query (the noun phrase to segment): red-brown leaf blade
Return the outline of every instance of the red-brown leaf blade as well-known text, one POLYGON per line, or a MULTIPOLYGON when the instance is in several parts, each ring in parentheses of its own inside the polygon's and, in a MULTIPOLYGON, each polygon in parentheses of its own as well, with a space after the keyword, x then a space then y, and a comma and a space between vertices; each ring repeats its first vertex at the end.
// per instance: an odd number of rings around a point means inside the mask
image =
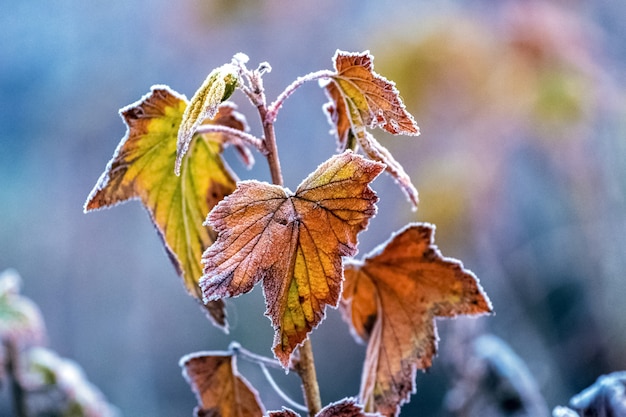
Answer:
POLYGON ((463 267, 459 261, 443 257, 433 242, 434 227, 427 224, 410 224, 373 253, 366 256, 363 262, 346 265, 345 275, 346 279, 341 306, 344 317, 350 324, 354 333, 368 344, 361 388, 360 397, 367 410, 375 410, 386 416, 395 416, 414 390, 415 370, 430 367, 437 348, 437 334, 434 321, 435 317, 454 317, 458 315, 479 315, 491 312, 491 305, 474 275, 463 267))

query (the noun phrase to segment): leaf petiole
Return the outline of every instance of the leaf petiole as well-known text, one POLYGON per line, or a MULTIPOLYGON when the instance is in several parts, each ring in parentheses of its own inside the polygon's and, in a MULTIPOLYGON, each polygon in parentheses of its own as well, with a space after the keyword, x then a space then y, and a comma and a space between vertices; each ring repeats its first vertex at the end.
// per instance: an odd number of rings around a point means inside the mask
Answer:
POLYGON ((243 131, 226 126, 220 125, 203 125, 196 129, 196 133, 200 134, 219 133, 227 135, 229 141, 236 145, 245 144, 251 145, 264 155, 268 153, 263 141, 255 136, 243 131), (241 142, 237 143, 239 139, 241 142))
POLYGON ((310 411, 306 406, 299 403, 290 398, 287 394, 282 391, 273 378, 265 365, 261 363, 259 364, 262 371, 267 380, 276 393, 285 401, 290 405, 302 411, 310 411))
MULTIPOLYGON (((228 350, 234 355, 253 363, 255 363, 261 366, 267 366, 278 369, 284 369, 280 362, 277 360, 270 358, 251 352, 243 347, 237 342, 234 341, 230 343, 228 350)), ((290 367, 289 370, 296 370, 290 367)))
MULTIPOLYGON (((291 399, 278 385, 270 373, 268 367, 283 369, 282 365, 277 360, 256 354, 244 348, 237 342, 231 342, 229 346, 229 350, 233 355, 258 365, 261 369, 265 377, 270 385, 277 394, 290 405, 302 411, 308 411, 307 407, 291 399)), ((289 370, 295 370, 291 366, 289 370)))
POLYGON ((313 72, 297 78, 288 86, 285 89, 277 98, 274 102, 269 105, 264 123, 274 123, 277 117, 277 113, 282 106, 285 100, 293 94, 295 90, 307 82, 318 80, 331 78, 335 73, 329 70, 322 70, 313 72))

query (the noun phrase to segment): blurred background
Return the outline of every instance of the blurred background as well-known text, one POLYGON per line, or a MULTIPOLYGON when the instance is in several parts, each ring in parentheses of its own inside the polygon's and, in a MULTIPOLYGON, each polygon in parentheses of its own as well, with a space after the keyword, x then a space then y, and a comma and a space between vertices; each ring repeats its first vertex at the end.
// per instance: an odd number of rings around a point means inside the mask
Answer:
MULTIPOLYGON (((47 346, 81 364, 87 376, 125 416, 189 416, 196 402, 177 365, 180 356, 200 350, 226 349, 231 339, 258 353, 271 356, 272 331, 260 290, 227 302, 231 331, 228 336, 212 326, 182 287, 142 206, 136 201, 85 216, 82 206, 126 130, 117 110, 139 99, 154 84, 165 84, 190 97, 209 72, 241 51, 250 56, 250 68, 265 60, 274 68, 264 79, 270 102, 297 76, 320 69, 331 69, 334 50, 360 51, 369 49, 375 57, 375 70, 395 82, 423 133, 417 139, 372 132, 402 163, 420 192, 421 205, 415 213, 391 179, 382 176, 373 185, 381 198, 378 215, 361 237, 361 257, 409 221, 428 221, 437 225, 436 241, 444 255, 461 259, 480 279, 494 306, 497 315, 473 320, 438 321, 441 353, 428 373, 417 373, 417 392, 401 416, 455 416, 448 393, 461 378, 459 370, 470 352, 464 337, 485 333, 497 335, 525 363, 549 409, 563 403, 605 373, 626 369, 626 165, 624 80, 626 69, 626 7, 621 0, 583 1, 364 1, 311 2, 228 0, 150 0, 87 2, 75 0, 0 0, 0 269, 15 268, 24 280, 23 293, 39 305, 47 326, 47 346)), ((314 84, 304 86, 287 101, 275 124, 286 183, 292 189, 337 148, 321 108, 326 99, 322 90, 314 84)), ((357 393, 365 347, 354 342, 337 310, 328 309, 328 318, 312 335, 324 404, 357 393)), ((258 369, 240 360, 239 369, 258 388, 268 409, 279 409, 285 403, 271 391, 258 369)), ((270 179, 262 156, 248 172, 229 149, 225 156, 240 178, 270 179)), ((242 93, 233 95, 256 135, 262 134, 255 115, 242 93)), ((297 377, 275 373, 286 392, 301 400, 297 377)))

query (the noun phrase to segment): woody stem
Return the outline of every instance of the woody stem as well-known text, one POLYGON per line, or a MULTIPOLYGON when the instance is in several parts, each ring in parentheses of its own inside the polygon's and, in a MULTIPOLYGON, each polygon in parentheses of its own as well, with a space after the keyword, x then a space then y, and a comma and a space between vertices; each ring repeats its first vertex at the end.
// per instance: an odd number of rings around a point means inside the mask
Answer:
MULTIPOLYGON (((264 140, 267 154, 266 156, 270 170, 272 181, 273 184, 282 186, 284 185, 278 153, 273 123, 263 122, 264 140)), ((257 106, 258 111, 262 120, 265 121, 267 113, 267 108, 264 102, 262 104, 257 106)))
MULTIPOLYGON (((283 186, 284 184, 278 154, 273 120, 268 117, 268 112, 260 74, 253 74, 252 79, 254 83, 253 87, 250 91, 252 100, 256 106, 260 116, 263 126, 265 147, 267 152, 266 156, 270 170, 272 180, 273 184, 283 186)), ((315 368, 313 352, 310 340, 307 338, 299 349, 300 356, 298 361, 295 365, 296 370, 302 381, 302 385, 307 408, 311 417, 315 416, 321 409, 321 400, 315 368)))
POLYGON ((321 398, 316 373, 312 345, 310 339, 306 339, 299 349, 300 357, 296 365, 296 370, 302 381, 302 385, 305 399, 309 412, 309 417, 314 417, 321 409, 321 398))
MULTIPOLYGON (((321 409, 321 400, 315 368, 313 352, 310 340, 308 338, 299 349, 300 354, 300 358, 296 365, 296 370, 302 381, 303 390, 306 403, 310 417, 315 416, 321 409)), ((272 182, 276 185, 283 185, 283 181, 280 164, 278 156, 273 123, 267 121, 264 126, 265 141, 268 153, 267 158, 272 178, 272 182)), ((268 110, 265 105, 257 107, 263 121, 268 110)))

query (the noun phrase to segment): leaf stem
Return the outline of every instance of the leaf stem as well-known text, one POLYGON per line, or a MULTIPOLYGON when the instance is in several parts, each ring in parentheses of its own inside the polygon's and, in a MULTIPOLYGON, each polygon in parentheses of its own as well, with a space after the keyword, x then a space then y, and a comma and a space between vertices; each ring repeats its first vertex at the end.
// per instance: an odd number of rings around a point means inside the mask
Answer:
POLYGON ((276 393, 284 400, 290 405, 302 411, 308 411, 307 407, 297 402, 292 399, 285 393, 282 390, 274 380, 269 371, 265 365, 261 363, 260 367, 264 375, 276 393))
POLYGON ((283 368, 279 361, 260 355, 254 353, 244 348, 237 342, 234 341, 229 344, 229 349, 233 354, 246 360, 263 366, 267 366, 278 369, 283 369, 283 368))
POLYGON ((303 85, 304 83, 316 80, 331 78, 335 73, 329 70, 321 70, 319 71, 310 73, 303 76, 299 77, 286 88, 268 108, 265 121, 267 123, 274 123, 276 119, 278 111, 282 106, 285 100, 294 93, 296 89, 303 85))
POLYGON ((235 138, 256 148, 260 152, 264 154, 266 153, 265 145, 264 145, 263 141, 255 136, 243 131, 226 126, 220 125, 213 125, 207 124, 199 127, 195 132, 199 134, 218 133, 222 133, 228 135, 232 138, 235 138))
POLYGON ((277 148, 273 121, 268 120, 266 100, 263 84, 262 75, 270 69, 269 64, 264 63, 256 70, 250 71, 243 67, 244 74, 247 79, 250 86, 242 85, 240 87, 249 98, 253 104, 257 107, 263 127, 264 135, 263 139, 265 150, 264 154, 268 162, 269 167, 273 184, 282 186, 284 185, 277 148))
POLYGON ((273 184, 282 186, 284 185, 278 153, 275 135, 274 126, 272 122, 265 122, 267 114, 267 108, 264 103, 257 107, 261 118, 263 121, 264 139, 267 153, 266 156, 269 166, 273 184))
MULTIPOLYGON (((233 353, 235 356, 256 364, 260 367, 263 373, 270 385, 278 395, 290 405, 302 411, 308 411, 307 407, 291 399, 277 384, 272 376, 269 372, 268 367, 279 369, 284 369, 279 361, 254 353, 244 348, 237 342, 232 341, 229 346, 229 351, 233 353)), ((290 369, 295 371, 295 367, 290 369)))

